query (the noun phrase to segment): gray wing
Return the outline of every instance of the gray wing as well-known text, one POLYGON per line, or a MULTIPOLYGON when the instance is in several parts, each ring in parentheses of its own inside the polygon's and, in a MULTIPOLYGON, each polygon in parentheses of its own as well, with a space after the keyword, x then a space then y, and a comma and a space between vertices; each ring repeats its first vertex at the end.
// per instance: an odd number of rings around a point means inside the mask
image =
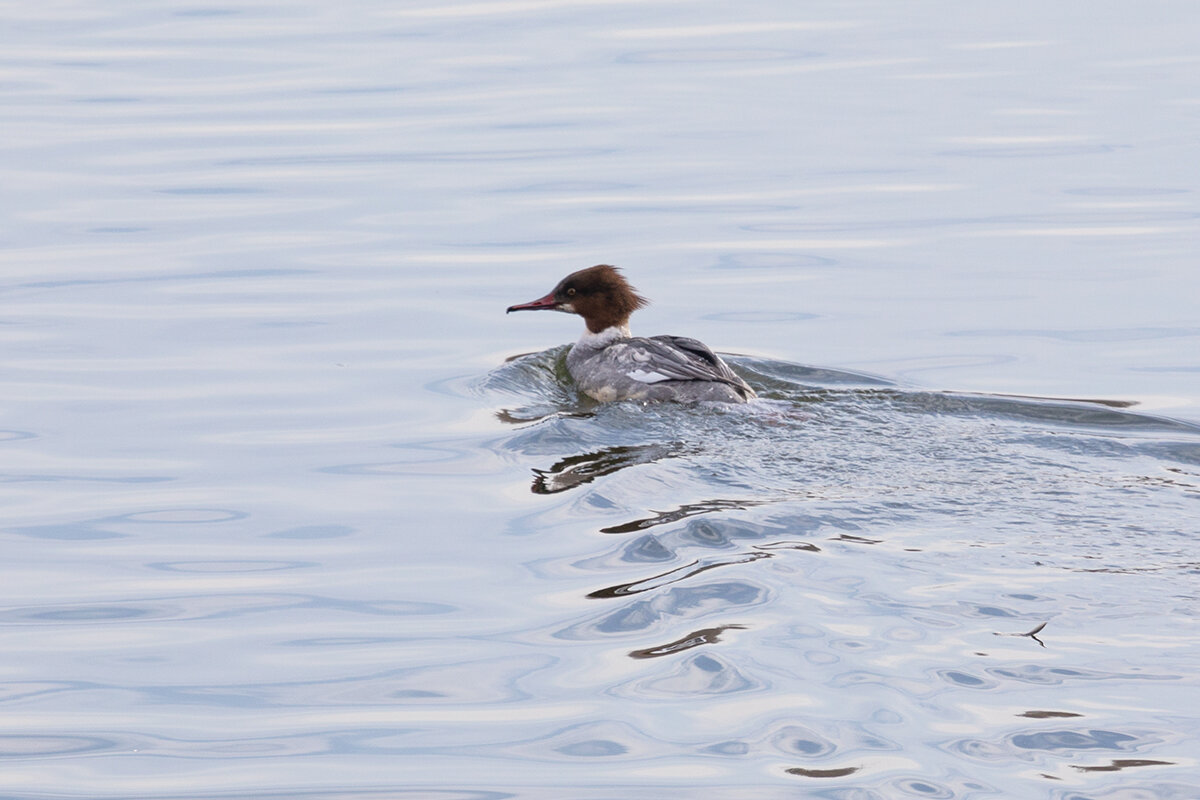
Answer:
POLYGON ((621 362, 628 376, 643 383, 654 383, 667 380, 688 381, 705 381, 725 383, 740 389, 748 388, 744 381, 704 344, 688 337, 668 336, 657 336, 648 338, 637 337, 622 343, 621 362))

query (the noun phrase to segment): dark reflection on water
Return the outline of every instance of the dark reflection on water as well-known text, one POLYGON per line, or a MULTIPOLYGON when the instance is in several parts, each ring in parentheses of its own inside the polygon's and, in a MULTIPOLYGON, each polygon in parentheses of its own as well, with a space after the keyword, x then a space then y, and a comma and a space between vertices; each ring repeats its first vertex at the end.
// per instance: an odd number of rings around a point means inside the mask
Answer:
POLYGON ((660 588, 664 586, 691 578, 703 572, 723 566, 746 563, 761 558, 771 558, 771 553, 749 553, 728 558, 707 559, 703 564, 697 560, 674 570, 635 582, 609 587, 591 592, 586 596, 597 599, 612 598, 635 594, 660 588))
POLYGON ((630 652, 629 657, 637 659, 654 658, 673 654, 696 647, 719 642, 721 634, 728 630, 735 629, 742 629, 746 626, 738 625, 726 625, 694 631, 675 641, 654 647, 630 652))
POLYGON ((603 533, 624 534, 660 525, 672 523, 692 516, 728 510, 739 510, 760 504, 764 501, 715 499, 694 503, 685 504, 671 511, 659 512, 653 516, 599 529, 603 533))
POLYGON ((651 464, 680 454, 686 450, 682 443, 667 443, 660 445, 628 446, 617 446, 590 453, 567 457, 555 463, 545 470, 534 469, 536 476, 531 490, 536 494, 551 494, 568 490, 591 482, 597 478, 639 464, 651 464))
POLYGON ((859 771, 860 767, 849 767, 818 769, 812 768, 793 767, 786 770, 788 774, 804 777, 813 778, 837 778, 847 776, 859 771))
POLYGON ((1148 759, 1114 759, 1108 765, 1094 766, 1088 766, 1072 765, 1073 768, 1082 772, 1114 772, 1135 767, 1154 766, 1167 766, 1175 764, 1176 762, 1152 760, 1148 759))

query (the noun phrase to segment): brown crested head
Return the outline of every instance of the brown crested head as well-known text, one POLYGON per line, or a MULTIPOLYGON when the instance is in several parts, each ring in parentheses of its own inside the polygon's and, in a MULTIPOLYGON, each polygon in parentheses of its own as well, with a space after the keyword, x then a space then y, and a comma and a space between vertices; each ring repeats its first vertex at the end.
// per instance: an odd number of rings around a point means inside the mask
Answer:
POLYGON ((628 282, 616 267, 608 265, 597 265, 571 274, 562 280, 551 293, 540 299, 528 303, 510 307, 507 311, 544 309, 565 311, 583 316, 588 329, 591 333, 598 333, 610 327, 626 325, 631 314, 648 303, 628 282))

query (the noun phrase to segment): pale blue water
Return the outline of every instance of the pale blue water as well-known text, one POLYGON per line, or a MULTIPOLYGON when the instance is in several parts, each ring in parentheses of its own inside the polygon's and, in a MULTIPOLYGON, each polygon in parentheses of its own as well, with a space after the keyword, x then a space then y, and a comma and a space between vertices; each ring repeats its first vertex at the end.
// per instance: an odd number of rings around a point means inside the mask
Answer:
POLYGON ((235 5, 9 4, 0 70, 2 101, 0 525, 0 797, 7 798, 728 798, 1193 798, 1200 795, 1200 319, 1199 315, 1200 7, 1193 4, 530 2, 235 5), (573 392, 560 359, 581 325, 567 315, 503 315, 573 269, 615 262, 655 304, 634 317, 637 332, 691 334, 725 352, 765 399, 745 408, 594 406, 573 392))

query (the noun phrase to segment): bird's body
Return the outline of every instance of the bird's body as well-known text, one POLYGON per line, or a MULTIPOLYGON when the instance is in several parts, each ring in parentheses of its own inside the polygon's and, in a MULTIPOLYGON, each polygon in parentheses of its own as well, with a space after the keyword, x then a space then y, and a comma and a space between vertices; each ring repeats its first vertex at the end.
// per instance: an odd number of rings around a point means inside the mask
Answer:
POLYGON ((586 326, 584 334, 567 355, 567 367, 582 392, 602 402, 628 400, 742 403, 755 397, 754 391, 709 348, 695 339, 676 336, 632 337, 628 324, 630 314, 647 303, 614 267, 599 265, 569 275, 549 294, 538 300, 510 307, 507 311, 524 310, 556 310, 583 315, 586 326))

